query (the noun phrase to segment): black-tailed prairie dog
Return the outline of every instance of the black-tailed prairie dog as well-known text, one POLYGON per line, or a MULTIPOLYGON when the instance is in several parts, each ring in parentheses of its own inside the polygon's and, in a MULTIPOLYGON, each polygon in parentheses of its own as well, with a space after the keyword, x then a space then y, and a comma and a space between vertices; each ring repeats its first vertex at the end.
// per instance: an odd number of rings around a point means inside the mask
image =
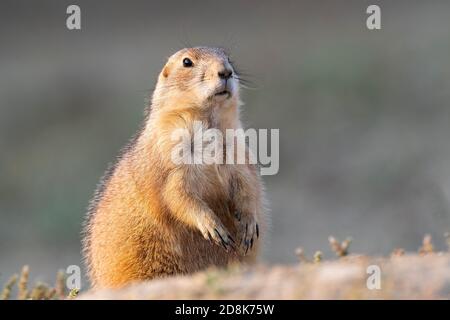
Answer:
MULTIPOLYGON (((212 266, 223 267, 235 262, 254 262, 261 245, 261 237, 265 231, 264 200, 263 187, 257 166, 250 164, 195 164, 175 163, 171 156, 176 143, 180 143, 172 138, 173 131, 181 128, 193 133, 194 122, 201 123, 204 128, 214 128, 222 131, 242 128, 239 116, 239 78, 225 52, 219 48, 197 47, 180 50, 169 58, 159 76, 142 130, 124 150, 116 163, 103 179, 90 207, 84 231, 84 253, 92 284, 95 288, 123 286, 129 282, 173 275, 191 273, 212 266)), ((224 154, 230 151, 225 147, 224 154)))

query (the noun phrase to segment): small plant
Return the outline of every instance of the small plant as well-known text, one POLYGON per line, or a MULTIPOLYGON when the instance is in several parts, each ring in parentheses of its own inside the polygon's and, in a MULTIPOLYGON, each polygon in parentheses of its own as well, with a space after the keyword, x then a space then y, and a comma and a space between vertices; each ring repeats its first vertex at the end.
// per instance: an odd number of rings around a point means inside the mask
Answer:
POLYGON ((76 298, 79 292, 79 289, 75 288, 73 289, 69 292, 68 299, 72 299, 76 298))
POLYGON ((27 287, 29 278, 29 266, 25 265, 22 269, 18 285, 18 299, 21 300, 26 300, 28 297, 28 291, 27 287))
POLYGON ((56 279, 55 290, 55 295, 61 299, 63 299, 65 296, 65 287, 66 289, 65 282, 66 278, 64 273, 63 270, 59 270, 57 273, 56 279))
POLYGON ((423 241, 422 245, 419 249, 419 254, 421 255, 425 255, 434 253, 434 248, 431 235, 427 234, 426 234, 423 239, 423 241))
POLYGON ((48 295, 47 292, 50 290, 47 284, 40 282, 38 282, 32 289, 30 293, 30 299, 33 300, 41 300, 45 299, 48 295))
POLYGON ((302 247, 298 247, 295 251, 295 253, 297 257, 298 258, 300 263, 308 263, 309 261, 304 252, 304 249, 302 247))
POLYGON ((396 248, 396 250, 395 248, 391 254, 391 257, 396 257, 403 256, 405 254, 405 250, 402 248, 396 248))
POLYGON ((10 299, 13 286, 16 284, 18 278, 17 273, 10 278, 4 287, 1 294, 0 299, 2 300, 6 300, 10 299))
POLYGON ((314 263, 318 263, 322 261, 323 259, 323 253, 320 251, 316 251, 314 255, 313 256, 312 260, 308 259, 304 252, 304 250, 302 247, 298 247, 295 251, 295 253, 298 258, 300 263, 309 263, 313 262, 314 263))
POLYGON ((37 282, 34 286, 29 287, 29 278, 30 270, 26 264, 21 270, 20 277, 16 274, 11 277, 5 285, 0 295, 0 300, 7 300, 11 299, 14 287, 17 283, 17 300, 41 300, 64 299, 74 299, 78 294, 80 289, 72 289, 67 295, 65 283, 65 276, 64 272, 60 270, 57 274, 56 279, 55 286, 53 287, 41 282, 37 282))
POLYGON ((315 263, 320 263, 322 261, 323 257, 323 253, 320 251, 316 251, 313 257, 314 264, 315 263))
POLYGON ((352 240, 351 238, 348 238, 341 243, 335 238, 332 236, 331 236, 328 238, 331 249, 333 250, 338 257, 343 257, 348 255, 348 250, 352 240))

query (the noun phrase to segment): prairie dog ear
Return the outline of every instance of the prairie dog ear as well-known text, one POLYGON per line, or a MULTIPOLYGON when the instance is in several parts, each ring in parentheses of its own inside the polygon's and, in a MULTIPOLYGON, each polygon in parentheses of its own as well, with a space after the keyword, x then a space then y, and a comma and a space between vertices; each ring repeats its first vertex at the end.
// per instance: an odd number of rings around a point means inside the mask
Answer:
POLYGON ((163 77, 167 78, 169 74, 170 69, 168 65, 164 66, 164 67, 161 74, 162 74, 163 77))
POLYGON ((161 73, 164 78, 167 78, 169 75, 171 71, 172 67, 172 62, 169 60, 165 65, 163 68, 162 72, 161 73))

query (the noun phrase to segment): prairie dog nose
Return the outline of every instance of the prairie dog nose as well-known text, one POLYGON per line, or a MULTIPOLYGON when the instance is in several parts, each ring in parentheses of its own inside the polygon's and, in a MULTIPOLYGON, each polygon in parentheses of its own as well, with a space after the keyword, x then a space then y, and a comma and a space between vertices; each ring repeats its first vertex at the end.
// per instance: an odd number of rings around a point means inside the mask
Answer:
POLYGON ((225 80, 229 79, 232 75, 232 71, 229 69, 225 68, 218 72, 218 75, 220 79, 225 79, 225 80))

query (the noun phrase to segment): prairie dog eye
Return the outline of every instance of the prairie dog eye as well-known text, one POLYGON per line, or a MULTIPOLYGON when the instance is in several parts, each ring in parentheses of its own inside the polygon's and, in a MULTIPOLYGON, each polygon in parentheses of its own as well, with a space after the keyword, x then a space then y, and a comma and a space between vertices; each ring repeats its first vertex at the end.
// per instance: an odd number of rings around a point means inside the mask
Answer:
POLYGON ((186 67, 192 67, 193 65, 192 59, 191 61, 189 58, 184 58, 183 61, 183 66, 186 67))

